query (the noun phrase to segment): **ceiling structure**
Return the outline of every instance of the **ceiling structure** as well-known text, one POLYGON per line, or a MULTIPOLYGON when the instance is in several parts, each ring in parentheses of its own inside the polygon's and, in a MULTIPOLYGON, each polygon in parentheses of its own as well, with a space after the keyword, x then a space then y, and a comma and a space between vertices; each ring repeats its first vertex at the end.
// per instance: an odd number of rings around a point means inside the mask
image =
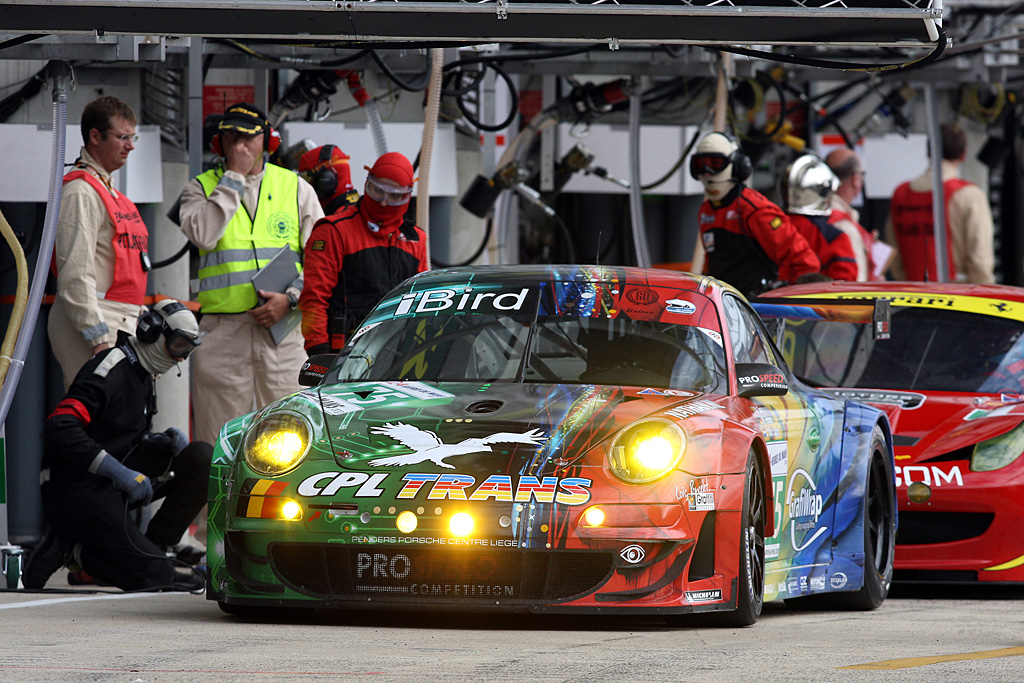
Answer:
POLYGON ((937 22, 941 21, 942 10, 932 6, 932 0, 608 0, 580 1, 494 0, 471 2, 456 0, 329 1, 325 0, 248 0, 242 5, 232 0, 7 0, 0 7, 0 26, 7 33, 78 33, 135 35, 233 37, 299 40, 303 39, 366 42, 406 41, 495 42, 607 42, 611 47, 631 43, 765 45, 804 45, 925 47, 938 39, 937 22))

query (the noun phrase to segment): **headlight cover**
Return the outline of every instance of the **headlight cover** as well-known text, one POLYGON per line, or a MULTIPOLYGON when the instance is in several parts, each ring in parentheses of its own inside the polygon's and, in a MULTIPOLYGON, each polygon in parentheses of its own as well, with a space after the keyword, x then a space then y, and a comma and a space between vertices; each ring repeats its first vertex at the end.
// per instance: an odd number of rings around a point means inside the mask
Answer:
POLYGON ((970 462, 970 469, 977 472, 997 470, 1007 466, 1016 460, 1024 451, 1024 421, 1018 426, 1006 433, 979 443, 975 445, 970 462))
POLYGON ((299 465, 309 451, 310 444, 311 428, 306 420, 298 415, 290 413, 271 413, 259 419, 247 432, 244 443, 244 458, 249 467, 259 474, 275 477, 285 474, 299 465))
POLYGON ((665 419, 651 418, 632 425, 621 431, 614 439, 608 456, 608 468, 619 478, 628 483, 639 484, 651 482, 664 476, 675 468, 684 453, 686 442, 683 430, 677 425, 665 419))

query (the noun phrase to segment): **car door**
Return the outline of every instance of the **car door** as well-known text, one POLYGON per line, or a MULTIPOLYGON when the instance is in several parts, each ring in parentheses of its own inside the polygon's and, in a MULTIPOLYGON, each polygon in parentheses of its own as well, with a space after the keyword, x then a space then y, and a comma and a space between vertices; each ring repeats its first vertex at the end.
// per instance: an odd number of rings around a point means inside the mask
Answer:
MULTIPOLYGON (((791 390, 786 395, 751 398, 752 414, 768 445, 774 496, 775 534, 766 540, 766 560, 769 570, 831 563, 832 520, 841 459, 843 404, 820 392, 813 391, 797 381, 756 313, 738 297, 726 294, 724 301, 726 322, 732 342, 734 363, 769 363, 779 368, 787 378, 791 390)), ((806 593, 806 573, 787 591, 792 594, 806 593)))

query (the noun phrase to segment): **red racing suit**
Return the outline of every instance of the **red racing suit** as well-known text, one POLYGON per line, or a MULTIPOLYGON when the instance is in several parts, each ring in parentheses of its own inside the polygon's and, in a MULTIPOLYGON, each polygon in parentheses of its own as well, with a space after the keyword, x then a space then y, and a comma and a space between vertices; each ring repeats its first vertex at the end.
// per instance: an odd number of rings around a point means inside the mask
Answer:
POLYGON ((765 291, 767 283, 776 279, 794 283, 801 274, 819 272, 820 263, 812 248, 796 229, 782 210, 760 193, 742 185, 738 185, 720 202, 703 201, 698 216, 701 239, 707 255, 704 272, 727 282, 747 296, 765 291))
POLYGON ((408 220, 397 227, 373 232, 363 217, 358 203, 343 208, 337 213, 319 220, 315 225, 305 248, 304 261, 305 282, 299 302, 306 350, 309 354, 340 350, 346 338, 385 294, 408 277, 428 270, 425 232, 408 220))
POLYGON ((835 280, 857 281, 858 272, 854 247, 848 235, 832 225, 828 216, 809 216, 801 214, 788 214, 789 219, 797 230, 808 242, 819 259, 821 266, 821 273, 835 280))
MULTIPOLYGON (((915 281, 934 280, 937 272, 934 238, 934 223, 931 192, 917 192, 912 190, 909 181, 898 186, 894 192, 890 207, 894 234, 903 263, 906 279, 915 281)), ((949 279, 954 281, 957 275, 952 248, 952 237, 948 220, 950 201, 957 190, 971 183, 958 177, 944 180, 943 189, 945 199, 946 239, 949 279)))

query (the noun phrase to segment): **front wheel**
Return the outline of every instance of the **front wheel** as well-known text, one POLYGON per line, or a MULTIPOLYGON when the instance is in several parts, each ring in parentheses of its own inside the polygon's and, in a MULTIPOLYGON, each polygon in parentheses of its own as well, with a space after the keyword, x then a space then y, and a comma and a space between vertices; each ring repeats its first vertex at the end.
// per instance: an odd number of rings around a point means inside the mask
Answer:
POLYGON ((737 580, 737 605, 735 611, 711 615, 715 621, 724 626, 743 627, 755 624, 762 612, 765 586, 765 532, 767 513, 764 478, 757 455, 753 450, 748 456, 741 518, 739 570, 737 580))

